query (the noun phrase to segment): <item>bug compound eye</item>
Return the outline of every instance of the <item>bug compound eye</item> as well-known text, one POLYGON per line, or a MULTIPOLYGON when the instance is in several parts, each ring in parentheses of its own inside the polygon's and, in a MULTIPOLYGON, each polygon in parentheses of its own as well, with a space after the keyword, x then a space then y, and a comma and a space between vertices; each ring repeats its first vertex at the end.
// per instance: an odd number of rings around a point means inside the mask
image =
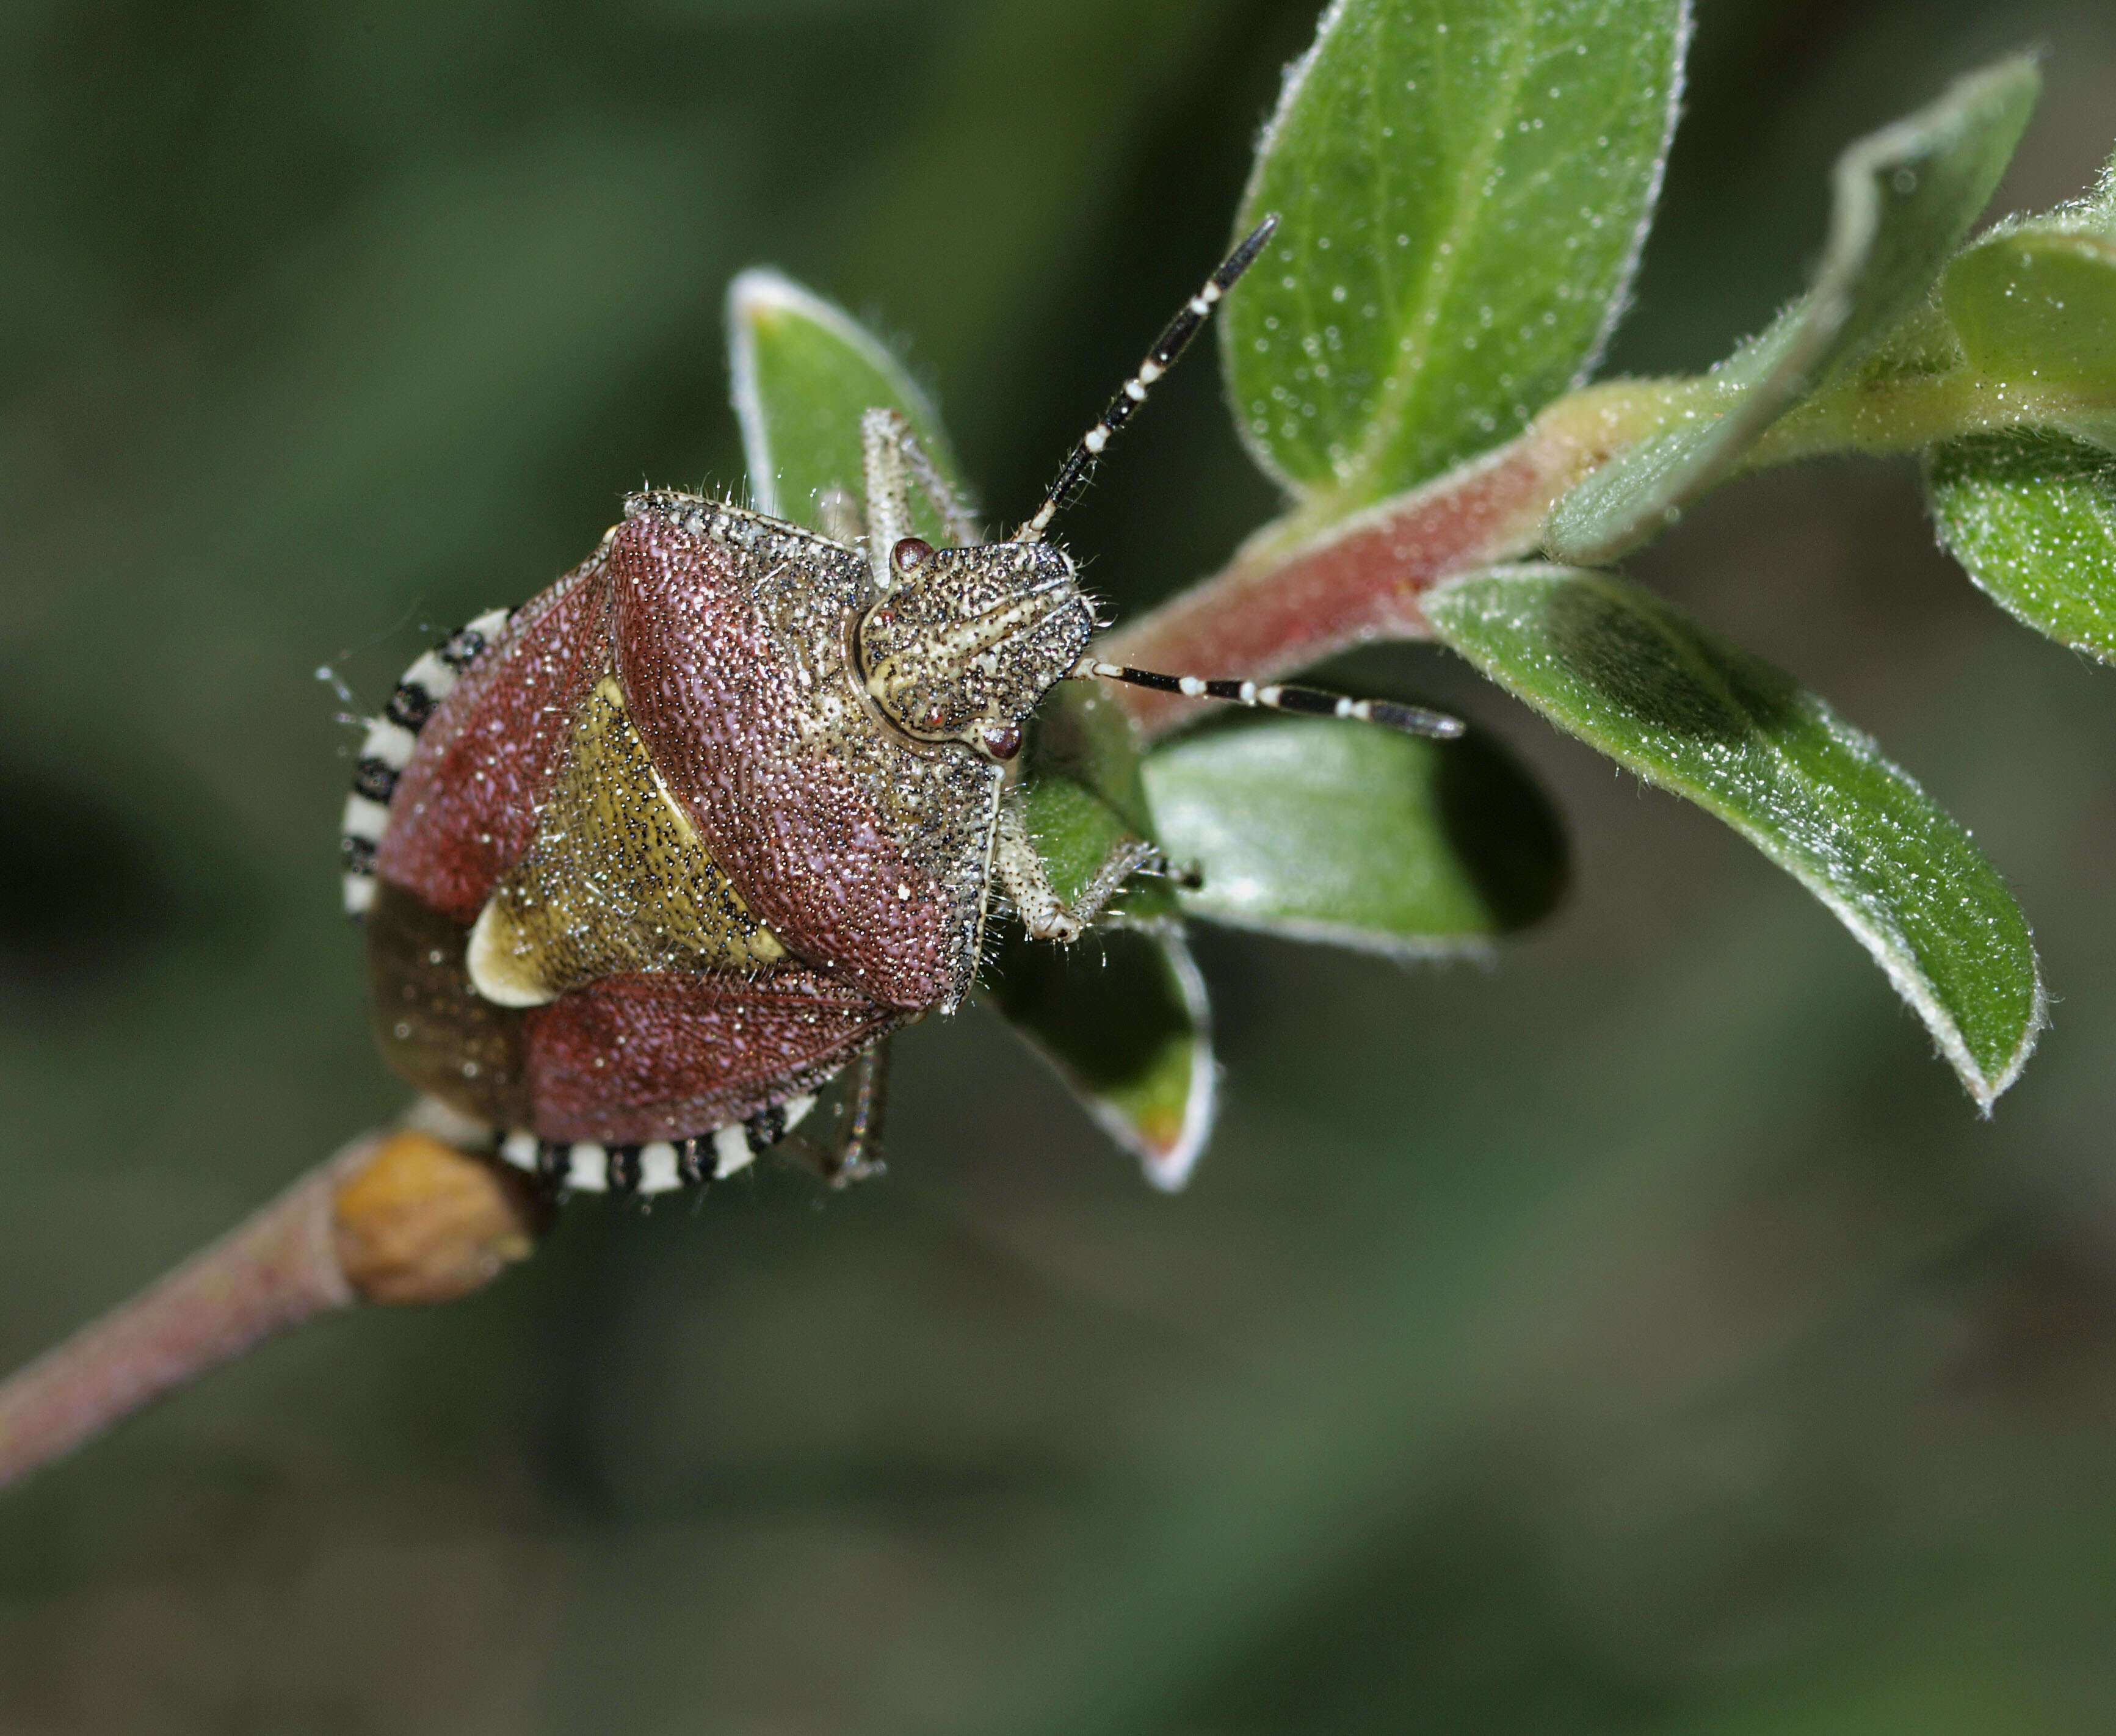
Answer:
POLYGON ((1010 761, 1017 756, 1023 745, 1023 733, 1019 725, 988 723, 980 727, 978 741, 985 753, 992 760, 1001 762, 1010 761))
POLYGON ((891 549, 890 560, 893 569, 900 573, 907 573, 915 569, 930 558, 934 552, 931 544, 918 537, 906 537, 899 540, 891 549))

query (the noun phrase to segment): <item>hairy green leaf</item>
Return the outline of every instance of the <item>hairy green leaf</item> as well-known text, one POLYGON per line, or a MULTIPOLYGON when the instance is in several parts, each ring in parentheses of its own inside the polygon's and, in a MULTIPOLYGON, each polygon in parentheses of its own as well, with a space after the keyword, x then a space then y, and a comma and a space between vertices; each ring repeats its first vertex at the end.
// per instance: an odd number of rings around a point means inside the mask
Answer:
POLYGON ((1162 843, 1174 861, 1198 868, 1203 884, 1180 898, 1186 912, 1228 925, 1405 956, 1474 952, 1546 913, 1564 884, 1566 862, 1562 829, 1534 783, 1481 737, 1442 743, 1349 722, 1269 719, 1237 720, 1176 740, 1150 754, 1143 771, 1162 843))
POLYGON ((2030 227, 1998 235, 1971 248, 1950 265, 1943 283, 1944 305, 1972 366, 1990 377, 2080 392, 2109 403, 2116 402, 2116 236, 2030 227))
POLYGON ((1439 636, 1545 716, 1653 783, 1684 796, 1726 821, 1820 898, 1867 948, 1919 1015, 1976 1102, 1986 1110, 2022 1067, 2044 1020, 2044 995, 2027 925, 2001 881, 1961 828, 1862 735, 1782 672, 1722 641, 1646 591, 1606 573, 1530 565, 1495 569, 1444 583, 1426 595, 1426 612, 1439 636))
POLYGON ((1209 1137, 1214 1116, 1216 1079, 1205 986, 1174 927, 1102 929, 1069 948, 1031 941, 1010 922, 1005 926, 985 977, 987 996, 1070 1087, 1112 1139, 1141 1159, 1149 1180, 1166 1190, 1181 1187, 1209 1137))
MULTIPOLYGON (((1210 1134, 1215 1073, 1204 987, 1180 940, 1174 894, 1165 880, 1140 878, 1126 886, 1110 910, 1111 921, 1071 948, 1028 939, 1015 922, 1002 925, 995 958, 983 975, 986 996, 1069 1086, 1112 1139, 1141 1159, 1150 1180, 1167 1189, 1181 1186, 1210 1134)), ((1065 683, 1052 692, 1032 722, 1023 754, 1024 818, 1059 895, 1073 900, 1120 843, 1152 836, 1132 728, 1117 700, 1090 683, 1065 683)))
POLYGON ((2053 639, 2116 663, 2116 456, 2055 434, 2016 431, 1958 439, 1934 451, 1927 462, 1930 500, 1944 542, 1980 587, 2015 617, 2053 639))
MULTIPOLYGON (((1154 838, 1152 817, 1140 778, 1140 763, 1133 728, 1123 707, 1106 690, 1089 682, 1068 682, 1049 694, 1030 724, 1022 759, 1021 797, 1028 829, 1060 896, 1070 902, 1084 889, 1116 847, 1128 840, 1154 838)), ((1173 894, 1164 880, 1141 878, 1127 887, 1115 907, 1116 913, 1134 919, 1173 916, 1176 908, 1173 894)))
POLYGON ((1562 560, 1603 562, 1648 539, 1719 481, 1779 416, 1842 374, 1921 301, 1997 184, 2033 108, 2040 80, 2031 61, 2013 57, 1959 81, 1931 106, 1856 142, 1837 163, 1830 237, 1811 292, 1706 378, 1703 398, 1676 427, 1651 437, 1590 476, 1558 504, 1546 528, 1545 546, 1562 560))
MULTIPOLYGON (((869 408, 894 408, 906 416, 937 468, 968 498, 935 409, 886 347, 840 310, 774 271, 753 269, 738 276, 729 287, 727 311, 734 402, 740 425, 752 500, 757 510, 816 529, 826 528, 819 503, 834 490, 858 503, 862 494, 862 416, 869 408)), ((927 501, 914 493, 913 518, 918 533, 939 546, 952 540, 927 501)))
POLYGON ((1654 200, 1675 117, 1687 29, 1687 6, 1677 0, 1336 0, 1309 53, 1290 74, 1242 204, 1243 225, 1277 211, 1281 230, 1227 309, 1221 340, 1237 423, 1261 466, 1296 494, 1323 490, 1346 512, 1412 485, 1516 434, 1545 402, 1585 377, 1622 308, 1654 200))

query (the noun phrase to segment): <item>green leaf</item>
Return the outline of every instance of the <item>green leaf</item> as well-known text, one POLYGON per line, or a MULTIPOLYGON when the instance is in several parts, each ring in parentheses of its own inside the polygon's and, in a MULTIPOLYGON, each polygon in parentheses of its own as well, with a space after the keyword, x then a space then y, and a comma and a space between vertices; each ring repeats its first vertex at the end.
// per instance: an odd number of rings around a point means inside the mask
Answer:
POLYGON ((1149 1180, 1171 1192, 1183 1186, 1208 1138, 1214 1118, 1216 1077, 1205 988, 1186 948, 1173 927, 1100 929, 1070 948, 1030 940, 1012 922, 1003 928, 985 980, 987 997, 1070 1087, 1112 1139, 1141 1159, 1149 1180))
POLYGON ((1029 724, 1021 757, 1023 778, 1032 790, 1044 783, 1064 783, 1079 794, 1051 806, 1046 817, 1053 834, 1044 854, 1060 894, 1069 898, 1090 879, 1112 845, 1125 837, 1152 838, 1151 814, 1140 780, 1139 755, 1129 716, 1110 689, 1098 683, 1072 681, 1052 689, 1029 724), (1093 818, 1083 804, 1092 804, 1093 818))
POLYGON ((2109 404, 2116 398, 2116 237, 2081 231, 2026 227, 1985 240, 1956 259, 1947 271, 1942 290, 1944 309, 1972 365, 1990 378, 2076 391, 2109 404))
MULTIPOLYGON (((1014 921, 1002 925, 995 957, 982 976, 987 998, 1073 1090, 1099 1126, 1142 1161, 1149 1180, 1166 1190, 1181 1187, 1210 1134, 1215 1073, 1204 987, 1180 939, 1174 894, 1166 881, 1141 877, 1124 889, 1103 924, 1072 948, 1028 939, 1014 921)), ((1115 696, 1092 683, 1065 683, 1049 696, 1030 725, 1023 754, 1024 818, 1059 895, 1074 899, 1120 842, 1152 836, 1132 725, 1115 696)))
POLYGON ((1296 494, 1323 489, 1342 512, 1402 490, 1509 438, 1592 367, 1622 307, 1654 203, 1675 117, 1689 20, 1683 0, 1339 0, 1327 11, 1316 44, 1290 75, 1243 202, 1241 225, 1279 212, 1279 234, 1227 307, 1221 342, 1237 422, 1259 464, 1296 494))
POLYGON ((2019 1073, 2044 1021, 2044 995, 2027 925, 2005 888, 1963 830, 1865 737, 1780 671, 1720 640, 1649 593, 1608 574, 1530 565, 1497 569, 1446 582, 1426 595, 1425 610, 1438 636, 1545 716, 1653 783, 1687 797, 1726 821, 1820 898, 1866 948, 1920 1017, 1975 1100, 1985 1111, 2019 1073))
MULTIPOLYGON (((1108 690, 1093 682, 1068 682, 1051 691, 1029 724, 1021 760, 1023 779, 1020 795, 1028 829, 1058 893, 1070 902, 1077 897, 1120 843, 1156 838, 1141 776, 1136 733, 1125 709, 1108 690)), ((1170 917, 1177 912, 1174 894, 1165 880, 1142 877, 1126 887, 1111 914, 1132 919, 1170 917)))
POLYGON ((1556 901, 1566 874, 1563 832, 1537 788, 1499 751, 1478 735, 1446 744, 1349 722, 1273 719, 1237 721, 1187 736, 1150 754, 1143 770, 1162 844, 1175 861, 1198 867, 1203 884, 1180 897, 1185 912, 1233 925, 1403 956, 1474 953, 1543 915, 1556 901))
POLYGON ((1700 383, 1705 393, 1674 428, 1647 439, 1590 476, 1558 504, 1546 528, 1545 546, 1562 560, 1603 562, 1651 537, 1721 480, 1779 416, 1854 366, 1875 342, 1918 306, 1997 184, 2031 112, 2040 84, 2032 62, 2013 57, 1959 81, 1932 105, 1852 145, 1836 164, 1830 237, 1811 292, 1700 383))
MULTIPOLYGON (((983 976, 987 997, 1077 1095, 1093 1118, 1120 1146, 1141 1159, 1149 1179, 1166 1190, 1181 1187, 1210 1134, 1215 1074, 1205 989, 1180 940, 1175 896, 1166 880, 1141 877, 1126 885, 1096 931, 1070 948, 1028 939, 1015 922, 1003 925, 995 959, 983 976)), ((1024 818, 1057 892, 1070 902, 1122 841, 1153 836, 1132 723, 1115 696, 1092 683, 1061 683, 1031 723, 1023 754, 1024 818)))
POLYGON ((2063 644, 2116 663, 2116 456, 2054 434, 2017 431, 1957 440, 1934 451, 1927 462, 1930 501, 1944 542, 1980 588, 2021 621, 2063 644))
MULTIPOLYGON (((818 503, 828 491, 841 491, 856 503, 862 498, 862 416, 869 408, 893 408, 905 415, 941 472, 968 498, 936 410, 886 346, 843 311, 772 270, 757 269, 740 273, 729 286, 726 304, 734 402, 740 426, 752 503, 757 510, 816 529, 825 528, 818 503)), ((918 533, 938 546, 952 541, 936 513, 914 492, 912 517, 918 533)))
POLYGON ((2060 642, 2116 663, 2116 163, 2093 195, 2045 215, 2007 223, 1957 258, 1942 281, 1942 306, 1964 353, 1978 374, 2012 385, 2076 395, 2081 403, 2051 415, 2048 428, 1966 436, 1931 450, 1925 467, 1929 498, 1943 541, 1978 586, 2021 621, 2060 642))

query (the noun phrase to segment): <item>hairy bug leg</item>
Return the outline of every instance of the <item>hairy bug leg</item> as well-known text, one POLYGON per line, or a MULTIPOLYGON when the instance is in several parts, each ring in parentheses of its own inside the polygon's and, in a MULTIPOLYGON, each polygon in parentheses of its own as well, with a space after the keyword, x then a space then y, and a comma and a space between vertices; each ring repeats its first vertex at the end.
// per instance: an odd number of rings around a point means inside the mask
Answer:
POLYGON ((994 873, 1031 937, 1069 944, 1077 939, 1097 918, 1126 880, 1139 872, 1175 873, 1157 847, 1142 839, 1127 839, 1116 845, 1070 904, 1059 896, 1024 823, 1018 803, 1010 797, 1001 806, 994 851, 994 873))
POLYGON ((824 534, 834 542, 856 548, 866 536, 865 521, 858 503, 849 490, 834 487, 820 492, 816 503, 824 534))
POLYGON ((886 1039, 862 1053, 846 1072, 838 1125, 827 1148, 810 1139, 797 1136, 786 1138, 780 1148, 784 1155, 836 1190, 879 1175, 886 1169, 881 1158, 890 1063, 890 1044, 886 1039))
POLYGON ((840 1188, 881 1173, 884 1166, 880 1157, 886 1104, 890 1044, 886 1040, 865 1052, 859 1059, 845 1100, 835 1147, 829 1157, 824 1179, 840 1188))
POLYGON ((899 417, 890 412, 901 429, 901 445, 905 462, 913 478, 943 520, 952 543, 959 547, 973 546, 984 540, 969 502, 958 494, 899 417))
POLYGON ((867 562, 876 592, 887 591, 891 583, 890 553, 910 531, 909 479, 900 440, 895 438, 897 418, 890 411, 870 409, 862 420, 867 562))
POLYGON ((895 576, 889 558, 899 543, 911 534, 911 490, 915 485, 941 517, 954 544, 962 548, 979 544, 982 537, 966 503, 955 493, 919 443, 908 420, 895 410, 869 409, 862 418, 868 558, 877 590, 888 590, 895 576))

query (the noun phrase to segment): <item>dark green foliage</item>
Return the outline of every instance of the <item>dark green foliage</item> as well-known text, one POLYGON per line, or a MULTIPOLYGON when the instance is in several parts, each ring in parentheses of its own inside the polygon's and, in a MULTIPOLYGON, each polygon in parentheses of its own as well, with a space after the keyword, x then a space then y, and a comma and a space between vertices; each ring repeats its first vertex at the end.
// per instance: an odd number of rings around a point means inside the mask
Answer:
POLYGON ((1427 613, 1442 640, 1547 717, 1651 782, 1683 795, 1722 818, 1809 888, 1857 937, 1922 1018, 1974 1099, 1985 1109, 2017 1077, 2045 1022, 2044 996, 2027 925, 2003 885, 1961 829, 1876 746, 1781 672, 1718 639, 1648 593, 1610 575, 1532 565, 1446 582, 1428 598, 1427 613))
POLYGON ((1203 885, 1181 900, 1189 912, 1238 926, 1410 958, 1487 953, 1493 942, 1548 915, 1565 880, 1563 832, 1537 788, 1481 736, 1443 743, 1346 723, 1244 719, 1193 734, 1154 751, 1144 767, 1157 834, 1174 857, 1200 869, 1203 885))
POLYGON ((1928 464, 1928 482, 1933 511, 1945 544, 1981 589, 2013 615, 2049 636, 2106 660, 2116 660, 2116 455, 2059 434, 2019 431, 1965 438, 1936 448, 1928 464))

